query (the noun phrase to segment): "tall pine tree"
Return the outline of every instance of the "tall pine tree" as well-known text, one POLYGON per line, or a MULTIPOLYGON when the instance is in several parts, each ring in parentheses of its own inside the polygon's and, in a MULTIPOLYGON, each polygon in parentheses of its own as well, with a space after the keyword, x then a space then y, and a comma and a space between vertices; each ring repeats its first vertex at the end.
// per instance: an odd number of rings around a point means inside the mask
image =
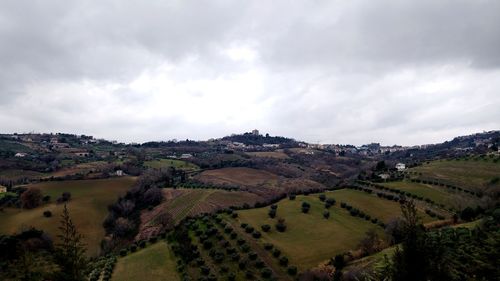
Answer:
POLYGON ((77 232, 76 227, 70 217, 66 204, 65 203, 61 218, 59 230, 60 230, 60 234, 58 236, 60 242, 56 244, 55 251, 55 261, 58 265, 60 269, 57 273, 55 279, 59 281, 81 281, 86 280, 86 273, 88 262, 85 253, 86 249, 84 244, 82 241, 83 236, 77 232))

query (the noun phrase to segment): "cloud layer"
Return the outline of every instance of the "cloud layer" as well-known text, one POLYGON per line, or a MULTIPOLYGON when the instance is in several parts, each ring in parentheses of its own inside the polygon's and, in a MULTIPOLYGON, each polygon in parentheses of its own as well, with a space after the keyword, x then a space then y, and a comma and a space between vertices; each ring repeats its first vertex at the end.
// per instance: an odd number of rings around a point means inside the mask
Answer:
POLYGON ((129 142, 178 138, 205 139, 258 128, 271 134, 284 135, 311 142, 360 144, 374 141, 386 144, 418 144, 442 141, 456 135, 500 128, 500 1, 430 1, 137 1, 32 1, 6 0, 0 4, 0 132, 62 132, 82 133, 129 142))

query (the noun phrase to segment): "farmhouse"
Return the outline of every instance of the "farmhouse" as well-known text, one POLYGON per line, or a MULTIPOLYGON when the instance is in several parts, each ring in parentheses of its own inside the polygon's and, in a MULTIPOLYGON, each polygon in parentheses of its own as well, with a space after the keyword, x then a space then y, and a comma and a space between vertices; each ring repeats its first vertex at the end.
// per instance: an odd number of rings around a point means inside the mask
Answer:
POLYGON ((384 180, 386 180, 390 178, 390 175, 385 173, 384 174, 380 174, 378 175, 379 177, 380 178, 384 180))
POLYGON ((192 154, 186 153, 184 154, 183 154, 179 157, 182 159, 187 159, 192 157, 192 154))
POLYGON ((72 151, 73 155, 80 157, 87 157, 89 156, 89 152, 85 150, 78 150, 73 152, 72 151))
POLYGON ((280 145, 278 144, 270 144, 264 143, 262 146, 266 148, 279 148, 280 145))
POLYGON ((398 171, 402 171, 406 169, 406 167, 404 163, 397 163, 395 167, 398 171))
POLYGON ((25 153, 19 152, 15 154, 15 157, 20 157, 21 158, 27 156, 27 154, 25 153))
POLYGON ((7 187, 3 186, 0 185, 0 193, 6 193, 7 191, 7 187))

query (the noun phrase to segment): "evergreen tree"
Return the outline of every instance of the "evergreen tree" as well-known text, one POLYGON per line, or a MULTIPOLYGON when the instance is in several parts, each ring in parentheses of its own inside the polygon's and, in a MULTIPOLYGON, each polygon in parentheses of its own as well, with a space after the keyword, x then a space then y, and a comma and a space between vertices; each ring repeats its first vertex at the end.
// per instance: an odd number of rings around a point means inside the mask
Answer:
POLYGON ((59 228, 61 233, 58 236, 60 242, 55 246, 55 261, 58 265, 60 269, 57 273, 55 279, 59 281, 74 281, 87 280, 85 275, 88 263, 85 253, 86 249, 82 241, 83 236, 77 232, 76 227, 70 217, 66 204, 65 203, 61 219, 61 225, 59 228))

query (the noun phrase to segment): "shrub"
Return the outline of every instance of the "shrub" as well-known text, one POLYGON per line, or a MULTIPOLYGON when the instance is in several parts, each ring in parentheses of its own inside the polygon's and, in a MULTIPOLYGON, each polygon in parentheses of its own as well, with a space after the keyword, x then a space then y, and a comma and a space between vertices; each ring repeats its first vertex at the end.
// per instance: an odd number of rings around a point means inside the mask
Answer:
POLYGON ((122 256, 123 257, 127 255, 127 250, 125 249, 121 249, 119 253, 121 257, 122 256))
POLYGON ((297 274, 297 267, 295 266, 290 266, 287 268, 287 272, 288 274, 293 276, 297 274))
POLYGON ((288 258, 284 256, 282 256, 279 260, 279 264, 282 266, 287 266, 289 262, 288 258))
POLYGON ((270 231, 271 227, 270 225, 266 224, 261 226, 262 231, 266 232, 270 231))
POLYGON ((326 219, 328 219, 330 216, 330 212, 325 210, 323 213, 323 217, 326 219))
POLYGON ((149 240, 150 243, 156 243, 157 241, 157 237, 150 237, 149 240))
POLYGON ((275 204, 272 204, 270 208, 273 210, 275 210, 279 207, 275 204))
POLYGON ((245 273, 245 277, 248 279, 254 279, 253 273, 250 271, 246 271, 245 273))
POLYGON ((319 197, 320 201, 322 201, 322 202, 326 200, 326 195, 324 194, 320 194, 319 197))
POLYGON ((47 210, 43 212, 43 216, 48 218, 52 216, 52 212, 48 210, 47 210))
POLYGON ((239 269, 243 270, 244 269, 245 269, 247 265, 247 261, 245 260, 241 260, 238 264, 239 269))
POLYGON ((29 189, 23 192, 20 197, 21 203, 22 208, 28 209, 32 209, 39 206, 41 202, 42 198, 42 193, 40 189, 36 188, 29 188, 29 189))
POLYGON ((271 209, 270 211, 269 209, 268 216, 271 218, 275 218, 276 214, 276 210, 275 209, 271 209))
POLYGON ((238 217, 238 213, 232 213, 231 216, 233 218, 237 218, 238 217))
POLYGON ((289 196, 289 200, 295 200, 296 199, 296 195, 294 194, 290 194, 289 196))
POLYGON ((341 208, 346 208, 346 203, 345 202, 341 202, 340 204, 341 208))
POLYGON ((237 244, 240 245, 242 245, 246 243, 247 242, 243 239, 241 238, 237 240, 237 244))
POLYGON ((237 238, 237 233, 233 232, 230 234, 230 239, 234 240, 235 239, 237 238))
POLYGON ((273 249, 274 247, 274 245, 270 243, 265 243, 264 246, 265 250, 268 250, 269 251, 273 249))
POLYGON ((255 267, 258 268, 262 268, 266 265, 265 264, 262 260, 257 260, 255 263, 255 267))
POLYGON ((203 243, 203 245, 204 249, 208 249, 212 248, 213 245, 211 241, 207 240, 206 239, 203 243))
POLYGON ((258 256, 257 253, 253 252, 249 252, 251 253, 248 253, 248 256, 250 260, 256 260, 258 256))
POLYGON ((236 280, 236 277, 234 273, 230 272, 228 275, 228 281, 232 281, 236 280))
POLYGON ((202 266, 201 268, 200 266, 200 270, 202 274, 208 275, 210 272, 210 268, 206 266, 202 266))
POLYGON ((250 247, 248 244, 245 244, 241 246, 241 248, 242 252, 246 253, 250 251, 251 248, 250 247))
POLYGON ((142 240, 139 242, 139 247, 144 248, 146 247, 146 241, 142 240))
POLYGON ((135 245, 131 245, 130 248, 131 253, 132 252, 136 252, 137 250, 137 246, 135 245))
POLYGON ((281 251, 278 249, 274 249, 272 253, 273 256, 275 257, 279 257, 281 255, 281 251))
POLYGON ((277 231, 282 232, 284 232, 285 231, 287 227, 285 223, 285 220, 282 218, 280 218, 276 224, 275 226, 277 230, 277 231))
POLYGON ((264 278, 270 278, 272 275, 272 271, 268 268, 263 268, 261 271, 261 276, 264 278))
POLYGON ((236 261, 238 261, 240 259, 240 255, 237 253, 233 253, 231 256, 231 260, 236 261))
POLYGON ((249 225, 246 223, 241 223, 240 226, 241 228, 245 228, 249 225))
POLYGON ((247 226, 245 229, 245 232, 248 233, 252 233, 254 230, 255 229, 251 226, 247 226))
POLYGON ((252 235, 253 237, 257 239, 261 237, 261 233, 259 231, 255 231, 252 235))

